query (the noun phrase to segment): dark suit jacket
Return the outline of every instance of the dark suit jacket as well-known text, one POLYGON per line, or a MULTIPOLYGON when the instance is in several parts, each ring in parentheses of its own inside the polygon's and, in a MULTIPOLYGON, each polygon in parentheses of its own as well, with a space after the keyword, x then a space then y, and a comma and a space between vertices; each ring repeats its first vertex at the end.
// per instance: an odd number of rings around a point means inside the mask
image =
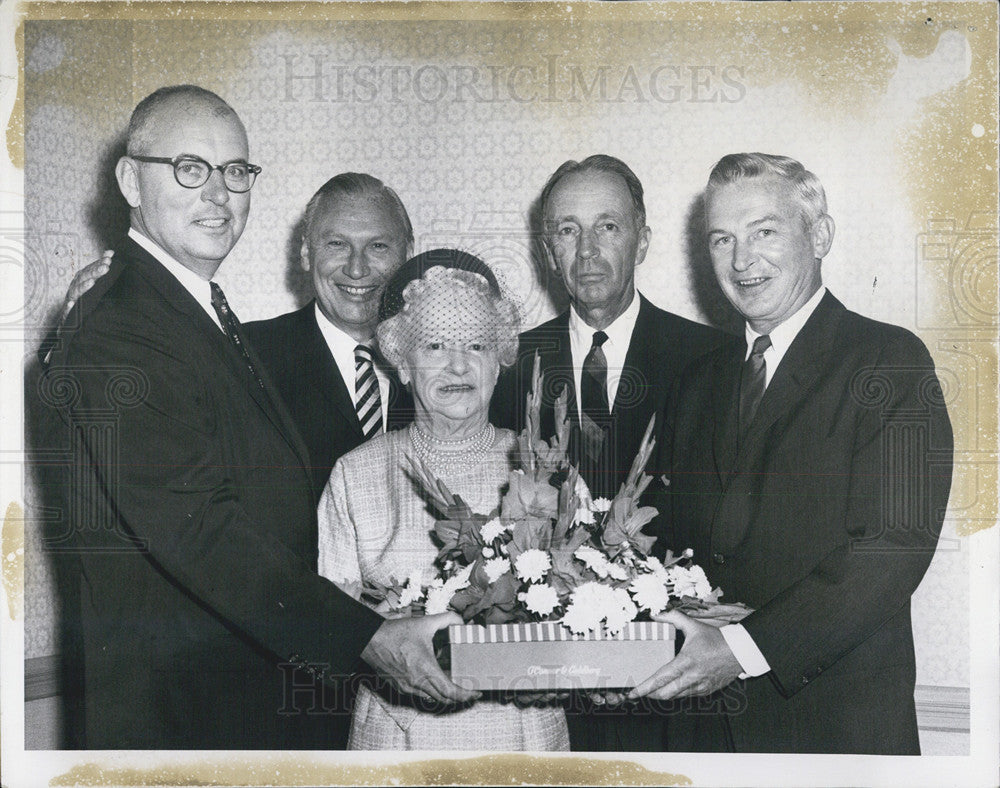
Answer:
MULTIPOLYGON (((307 447, 311 475, 318 498, 322 493, 336 460, 362 443, 364 439, 352 398, 315 319, 315 301, 301 309, 266 320, 247 323, 243 328, 284 402, 307 447)), ((413 420, 413 407, 411 398, 396 376, 389 372, 390 388, 387 429, 401 428, 413 420)))
POLYGON ((326 665, 330 674, 348 674, 382 619, 316 574, 315 503, 304 446, 274 390, 260 388, 237 351, 200 306, 160 264, 130 239, 118 247, 111 270, 76 306, 79 328, 65 336, 42 383, 42 399, 61 410, 73 456, 64 490, 68 532, 64 546, 80 554, 85 658, 86 742, 87 748, 274 748, 295 746, 294 715, 285 715, 290 667, 307 663, 326 665))
MULTIPOLYGON (((609 478, 599 479, 583 474, 592 490, 603 488, 613 494, 627 476, 650 418, 655 413, 660 420, 672 387, 687 364, 720 344, 726 335, 717 330, 659 309, 639 293, 640 308, 622 372, 601 465, 610 472, 609 478)), ((491 417, 496 425, 518 430, 523 429, 526 412, 526 395, 530 391, 534 354, 539 353, 541 370, 545 375, 541 408, 541 436, 547 439, 555 432, 554 403, 564 385, 569 392, 568 413, 575 436, 580 431, 569 332, 569 314, 568 310, 555 318, 520 335, 517 364, 502 373, 491 404, 491 417)))
POLYGON ((868 319, 847 310, 828 292, 793 342, 777 369, 739 451, 734 434, 739 373, 746 349, 743 339, 696 362, 683 377, 671 421, 670 522, 674 549, 693 548, 695 557, 730 601, 743 601, 756 610, 742 622, 770 664, 771 672, 726 689, 723 740, 701 741, 699 748, 745 751, 909 754, 919 752, 913 696, 915 668, 909 602, 933 555, 949 493, 952 462, 952 433, 931 358, 923 344, 907 330, 868 319))

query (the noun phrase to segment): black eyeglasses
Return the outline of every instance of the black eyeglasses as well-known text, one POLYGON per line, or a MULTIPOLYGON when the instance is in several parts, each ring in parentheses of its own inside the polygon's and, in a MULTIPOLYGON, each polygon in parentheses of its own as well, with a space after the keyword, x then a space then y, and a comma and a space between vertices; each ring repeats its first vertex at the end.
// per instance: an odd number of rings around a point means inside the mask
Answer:
POLYGON ((172 165, 176 181, 183 187, 191 189, 202 187, 208 181, 214 169, 222 172, 224 184, 229 191, 236 193, 245 193, 251 189, 257 176, 261 171, 261 167, 241 161, 232 161, 217 165, 212 165, 200 157, 183 155, 172 158, 133 155, 129 157, 141 162, 167 164, 172 165))

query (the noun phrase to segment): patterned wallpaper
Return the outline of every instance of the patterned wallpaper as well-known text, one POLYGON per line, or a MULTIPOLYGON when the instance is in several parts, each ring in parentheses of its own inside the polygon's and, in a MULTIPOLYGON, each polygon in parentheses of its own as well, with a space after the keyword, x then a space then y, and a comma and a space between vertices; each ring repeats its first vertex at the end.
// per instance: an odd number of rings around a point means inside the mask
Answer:
MULTIPOLYGON (((262 318, 288 311, 308 297, 294 260, 299 242, 294 229, 308 197, 329 177, 344 170, 370 171, 396 189, 411 213, 418 250, 456 244, 484 257, 523 304, 527 325, 543 321, 563 303, 532 254, 531 207, 548 175, 564 160, 603 151, 627 160, 644 183, 653 242, 637 278, 639 288, 658 305, 692 318, 720 322, 726 318, 707 279, 702 250, 689 234, 697 222, 696 199, 712 164, 724 153, 747 149, 784 153, 800 159, 823 180, 839 231, 824 270, 827 284, 848 306, 873 317, 918 329, 917 304, 935 298, 934 283, 915 259, 914 242, 934 215, 911 191, 905 138, 915 122, 907 84, 882 31, 855 25, 825 61, 804 57, 794 44, 806 28, 782 32, 751 23, 730 26, 668 19, 642 23, 549 22, 213 22, 36 21, 25 24, 26 128, 26 292, 30 322, 25 351, 31 354, 73 274, 96 256, 124 226, 125 216, 111 173, 129 113, 137 100, 160 85, 191 81, 217 91, 237 109, 248 128, 252 160, 263 166, 245 233, 218 276, 241 320, 262 318), (836 86, 810 87, 823 66, 845 75, 836 86), (886 105, 893 84, 903 85, 901 104, 886 105)), ((915 599, 914 622, 918 644, 918 682, 968 686, 968 548, 952 527, 915 599)), ((27 535, 26 656, 57 651, 55 573, 39 542, 38 480, 28 476, 25 498, 35 516, 27 535)), ((974 396, 977 367, 960 359, 962 349, 933 332, 922 331, 949 383, 959 448, 973 450, 976 432, 967 398, 974 396)), ((979 491, 976 478, 957 481, 953 510, 971 505, 979 491)))

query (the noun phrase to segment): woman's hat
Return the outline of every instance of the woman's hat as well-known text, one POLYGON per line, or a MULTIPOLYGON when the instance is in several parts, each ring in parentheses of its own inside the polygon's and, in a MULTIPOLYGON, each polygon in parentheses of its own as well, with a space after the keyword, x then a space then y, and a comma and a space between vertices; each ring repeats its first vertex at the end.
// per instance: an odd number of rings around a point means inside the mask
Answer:
POLYGON ((389 319, 399 313, 404 305, 403 291, 410 282, 421 278, 427 270, 436 266, 463 270, 478 274, 485 278, 493 295, 499 298, 502 294, 496 277, 490 268, 479 258, 469 253, 454 249, 440 248, 418 254, 407 261, 392 275, 382 295, 378 315, 379 322, 389 319))

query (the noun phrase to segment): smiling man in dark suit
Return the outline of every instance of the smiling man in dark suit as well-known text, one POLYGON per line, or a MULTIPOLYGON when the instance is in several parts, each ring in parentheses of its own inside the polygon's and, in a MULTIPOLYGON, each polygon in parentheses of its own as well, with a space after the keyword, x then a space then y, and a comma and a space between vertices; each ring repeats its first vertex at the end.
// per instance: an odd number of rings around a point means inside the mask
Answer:
POLYGON ((322 492, 337 459, 380 431, 407 425, 412 418, 412 400, 393 372, 382 364, 374 349, 374 330, 378 320, 378 304, 386 282, 408 257, 413 245, 413 231, 406 209, 394 191, 369 174, 343 173, 328 180, 309 201, 305 213, 299 264, 310 276, 316 298, 300 310, 245 325, 247 336, 281 395, 306 444, 317 498, 322 492))
MULTIPOLYGON (((298 265, 309 274, 314 297, 303 308, 271 318, 243 324, 243 329, 299 431, 309 453, 309 469, 318 500, 337 459, 380 431, 406 426, 412 418, 412 399, 393 371, 382 362, 375 349, 374 330, 378 320, 378 305, 386 283, 413 251, 413 230, 407 211, 395 191, 370 174, 346 172, 329 179, 310 199, 304 212, 298 265)), ((68 291, 62 314, 67 314, 77 298, 108 272, 114 251, 110 250, 76 275, 68 291)), ((48 349, 56 340, 55 334, 47 338, 39 354, 45 366, 48 349)))
MULTIPOLYGON (((721 343, 723 333, 659 309, 634 289, 635 268, 644 261, 651 235, 646 219, 642 184, 627 164, 611 156, 595 155, 581 161, 567 161, 550 177, 539 198, 543 221, 543 241, 550 265, 563 281, 571 301, 570 309, 520 336, 518 363, 502 376, 493 399, 493 422, 517 430, 524 426, 525 395, 530 388, 533 359, 537 351, 545 377, 540 430, 546 439, 555 432, 553 403, 564 385, 568 391, 573 456, 593 496, 613 496, 627 475, 651 416, 664 410, 669 391, 686 363, 721 343)), ((662 719, 647 709, 569 714, 572 749, 588 751, 625 750, 660 750, 663 746, 662 719)))
POLYGON ((79 556, 84 644, 85 747, 101 749, 142 748, 176 749, 293 748, 300 742, 302 715, 288 714, 289 667, 321 680, 352 673, 361 659, 405 691, 440 700, 462 702, 475 696, 451 683, 436 664, 430 639, 438 628, 461 620, 453 615, 387 622, 316 574, 316 501, 301 438, 213 276, 244 230, 257 168, 249 163, 246 132, 236 113, 217 95, 192 85, 159 89, 137 105, 130 122, 126 155, 116 165, 117 182, 130 207, 131 230, 118 246, 109 272, 81 297, 43 376, 41 396, 66 420, 64 438, 76 450, 63 489, 69 539, 79 556))
POLYGON ((690 547, 728 600, 746 602, 754 611, 740 623, 717 628, 673 612, 662 617, 680 627, 686 638, 680 654, 632 692, 634 697, 709 696, 718 713, 689 715, 695 749, 761 752, 919 754, 914 698, 915 668, 909 602, 934 553, 948 499, 952 465, 952 432, 933 362, 922 342, 905 329, 868 319, 846 309, 822 284, 821 264, 832 244, 834 229, 820 181, 793 158, 756 153, 725 156, 714 168, 705 193, 708 241, 714 270, 723 292, 746 320, 745 337, 695 362, 684 374, 670 417, 662 464, 671 474, 666 519, 674 548, 690 547))

